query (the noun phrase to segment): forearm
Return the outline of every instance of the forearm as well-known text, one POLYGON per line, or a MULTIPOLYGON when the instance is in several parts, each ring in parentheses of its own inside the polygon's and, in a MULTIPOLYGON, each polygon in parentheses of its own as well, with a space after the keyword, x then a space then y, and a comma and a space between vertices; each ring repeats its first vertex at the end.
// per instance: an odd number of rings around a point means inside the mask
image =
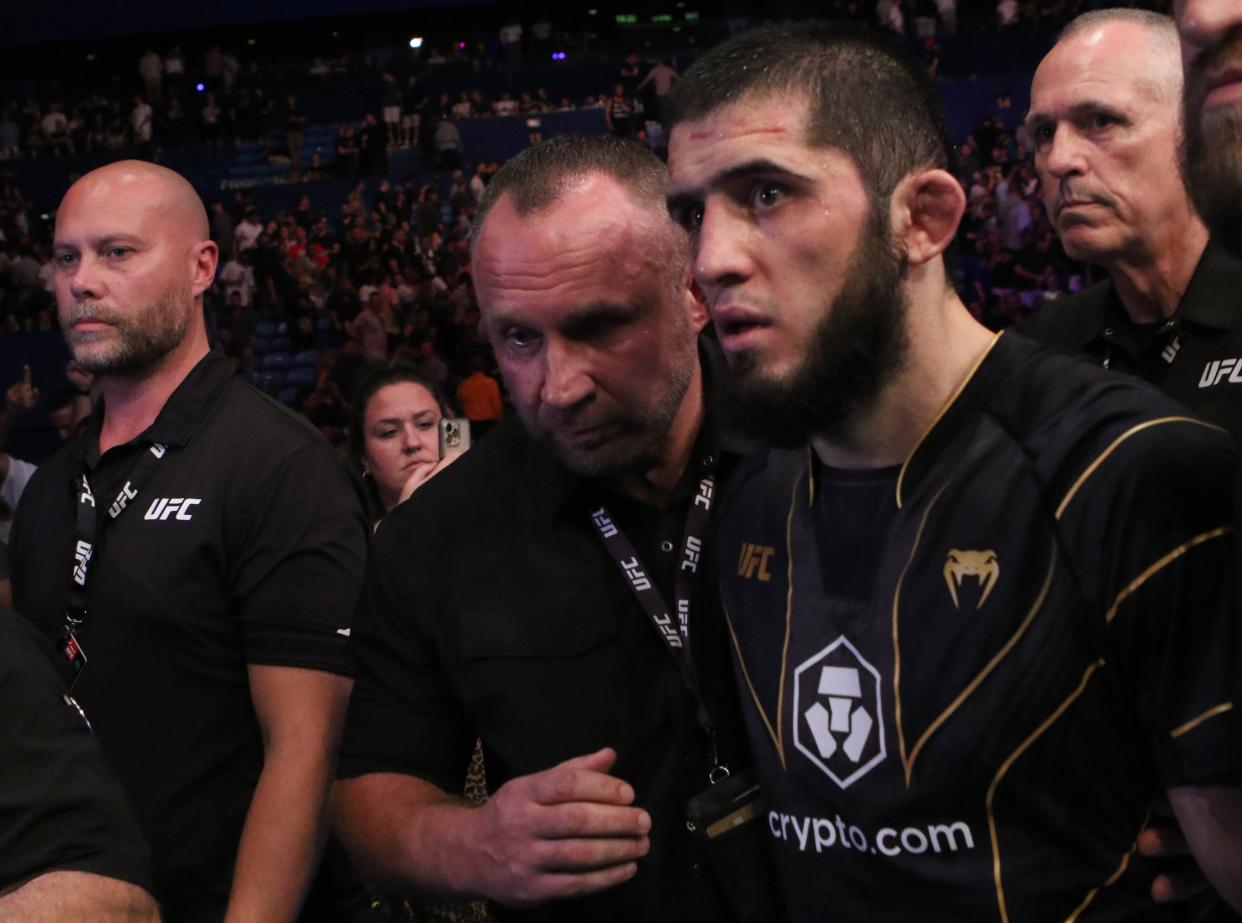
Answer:
POLYGON ((477 845, 478 807, 450 795, 425 780, 399 773, 375 773, 336 782, 332 797, 333 827, 365 878, 403 894, 440 900, 472 899, 490 896, 486 875, 491 860, 477 845))
POLYGON ((279 923, 296 919, 327 834, 327 799, 332 770, 331 760, 325 755, 318 758, 303 751, 282 752, 275 747, 266 754, 264 767, 250 805, 239 845, 226 923, 279 923))
POLYGON ((0 919, 12 923, 159 923, 160 917, 155 902, 145 890, 133 884, 104 876, 78 871, 57 871, 45 874, 0 897, 0 919))

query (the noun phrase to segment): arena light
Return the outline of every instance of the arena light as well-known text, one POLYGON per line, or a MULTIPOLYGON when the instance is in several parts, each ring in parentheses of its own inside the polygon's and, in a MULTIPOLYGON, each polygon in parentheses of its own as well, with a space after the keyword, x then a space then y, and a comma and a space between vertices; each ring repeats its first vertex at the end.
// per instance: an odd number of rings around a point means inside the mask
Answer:
POLYGON ((409 47, 412 49, 418 49, 422 47, 423 43, 423 38, 420 36, 412 36, 409 41, 409 47))
POLYGON ((566 59, 566 53, 563 51, 559 51, 551 53, 551 59, 555 61, 562 61, 566 59))
POLYGON ((205 84, 200 82, 195 84, 195 90, 200 93, 205 92, 205 84))

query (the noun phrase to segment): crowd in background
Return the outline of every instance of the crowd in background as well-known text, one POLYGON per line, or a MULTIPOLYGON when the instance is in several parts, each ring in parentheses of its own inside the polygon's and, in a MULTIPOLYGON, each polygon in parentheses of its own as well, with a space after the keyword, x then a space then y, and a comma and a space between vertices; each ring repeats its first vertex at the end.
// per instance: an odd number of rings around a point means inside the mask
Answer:
MULTIPOLYGON (((603 107, 606 126, 615 133, 637 137, 662 153, 657 109, 676 76, 676 56, 630 54, 618 60, 613 84, 577 100, 549 98, 547 89, 529 86, 530 61, 571 38, 544 21, 524 28, 516 22, 503 25, 495 41, 424 48, 410 68, 350 55, 273 68, 213 45, 197 55, 176 47, 142 52, 127 83, 133 92, 121 97, 86 88, 81 96, 32 94, 0 103, 0 158, 49 158, 80 150, 113 149, 147 155, 169 145, 229 145, 267 138, 266 157, 304 165, 300 180, 330 173, 303 150, 307 119, 298 94, 278 92, 291 69, 329 93, 332 80, 368 74, 375 89, 370 110, 337 124, 330 174, 360 179, 337 209, 316 210, 305 196, 292 208, 266 212, 244 191, 205 193, 222 261, 216 284, 206 299, 210 327, 240 372, 264 387, 265 353, 317 353, 313 382, 305 375, 294 388, 268 387, 312 418, 334 441, 343 442, 352 392, 366 367, 401 358, 450 394, 478 367, 494 372, 471 287, 467 238, 470 218, 498 163, 465 159, 454 122, 480 116, 522 116, 579 106, 603 107), (422 79, 443 64, 477 73, 504 71, 512 87, 493 98, 479 89, 427 94, 422 79), (386 176, 390 152, 413 147, 426 157, 422 179, 364 183, 362 178, 386 176)), ((1003 89, 970 134, 959 141, 959 176, 971 202, 953 261, 958 289, 973 313, 994 329, 1018 322, 1040 299, 1082 288, 1087 270, 1067 259, 1047 218, 1028 147, 1014 128, 1021 116, 1003 89)), ((49 220, 35 214, 13 174, 0 164, 0 333, 13 334, 55 330, 49 220)), ((913 36, 952 33, 970 22, 987 27, 1054 26, 1085 6, 1071 2, 974 4, 937 0, 911 2, 836 0, 833 13, 878 23, 913 36)), ((939 67, 936 45, 926 42, 928 67, 939 67)))

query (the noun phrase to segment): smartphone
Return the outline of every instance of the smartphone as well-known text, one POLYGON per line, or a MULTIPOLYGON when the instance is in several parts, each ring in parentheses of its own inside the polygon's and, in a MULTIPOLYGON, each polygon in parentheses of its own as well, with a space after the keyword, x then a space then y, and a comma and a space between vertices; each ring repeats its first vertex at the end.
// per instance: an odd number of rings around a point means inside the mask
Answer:
POLYGON ((469 420, 462 418, 442 418, 439 423, 439 446, 441 459, 458 456, 470 448, 470 431, 469 420))

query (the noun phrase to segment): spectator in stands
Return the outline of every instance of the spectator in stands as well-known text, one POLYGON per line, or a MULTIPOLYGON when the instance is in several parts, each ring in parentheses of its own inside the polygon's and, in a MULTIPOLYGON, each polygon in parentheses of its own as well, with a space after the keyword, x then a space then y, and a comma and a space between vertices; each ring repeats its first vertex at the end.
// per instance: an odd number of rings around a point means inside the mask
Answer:
POLYGON ((394 365, 373 370, 359 384, 352 408, 349 435, 350 454, 366 480, 368 496, 372 503, 372 520, 377 521, 434 474, 440 461, 438 424, 442 418, 451 415, 436 385, 409 366, 394 365))
POLYGON ((492 113, 497 116, 510 116, 518 113, 518 103, 512 99, 511 95, 508 91, 504 91, 499 98, 492 103, 492 113))
POLYGON ((418 146, 422 112, 426 104, 426 96, 420 86, 416 75, 410 75, 401 97, 401 120, 398 144, 402 147, 413 147, 418 146))
POLYGON ((438 166, 442 169, 457 169, 461 166, 462 146, 461 134, 452 120, 444 119, 437 124, 434 137, 434 147, 437 154, 438 166))
POLYGON ((471 373, 457 387, 457 397, 463 413, 471 424, 472 437, 476 441, 503 418, 504 410, 500 387, 495 377, 487 373, 487 359, 484 351, 476 350, 470 354, 471 373))
POLYGON ((290 94, 287 98, 282 118, 288 153, 291 163, 295 169, 298 165, 303 143, 304 131, 306 123, 305 114, 299 109, 296 95, 290 94))
POLYGON ((399 146, 401 134, 402 90, 391 72, 386 71, 382 74, 381 95, 382 118, 387 130, 389 142, 393 148, 399 146))
POLYGON ((1033 138, 1047 206, 1068 255, 1106 268, 1109 278, 1075 297, 1047 303, 1022 331, 1037 340, 1091 356, 1104 365, 1149 380, 1209 420, 1242 436, 1242 399, 1220 378, 1200 377, 1214 363, 1242 355, 1242 332, 1234 326, 1232 307, 1242 286, 1242 263, 1215 244, 1193 206, 1176 164, 1180 132, 1181 66, 1176 28, 1170 17, 1145 11, 1122 9, 1087 13, 1072 22, 1035 72, 1027 125, 1033 138))
POLYGON ((360 147, 360 170, 365 175, 386 175, 388 166, 388 144, 387 125, 376 118, 374 114, 368 112, 363 118, 360 147))
POLYGON ((134 145, 141 148, 148 148, 152 138, 153 110, 149 103, 141 96, 135 96, 130 114, 130 124, 134 145))
POLYGON ((335 143, 335 169, 337 174, 343 177, 356 176, 359 171, 359 162, 360 150, 353 126, 350 122, 345 122, 340 125, 335 143))
POLYGON ((614 135, 621 138, 627 138, 631 136, 633 129, 632 121, 635 111, 631 99, 626 96, 624 86, 621 82, 616 82, 614 87, 612 96, 606 102, 604 108, 605 119, 609 131, 614 135))
POLYGON ((672 65, 671 59, 659 59, 638 85, 637 90, 640 91, 650 83, 654 92, 655 109, 653 113, 654 121, 659 121, 666 108, 666 99, 674 82, 678 77, 678 73, 672 65))
POLYGON ((373 288, 366 293, 366 300, 362 302, 362 306, 348 326, 349 333, 359 343, 365 360, 372 364, 382 364, 387 360, 389 347, 388 336, 380 311, 380 295, 378 289, 373 288))
POLYGON ((175 92, 180 90, 185 74, 184 60, 179 47, 175 45, 164 58, 163 67, 164 76, 171 90, 175 92))
POLYGON ((148 46, 140 58, 138 64, 138 68, 143 84, 146 98, 153 101, 159 101, 162 97, 162 87, 164 71, 164 65, 159 55, 148 46))

